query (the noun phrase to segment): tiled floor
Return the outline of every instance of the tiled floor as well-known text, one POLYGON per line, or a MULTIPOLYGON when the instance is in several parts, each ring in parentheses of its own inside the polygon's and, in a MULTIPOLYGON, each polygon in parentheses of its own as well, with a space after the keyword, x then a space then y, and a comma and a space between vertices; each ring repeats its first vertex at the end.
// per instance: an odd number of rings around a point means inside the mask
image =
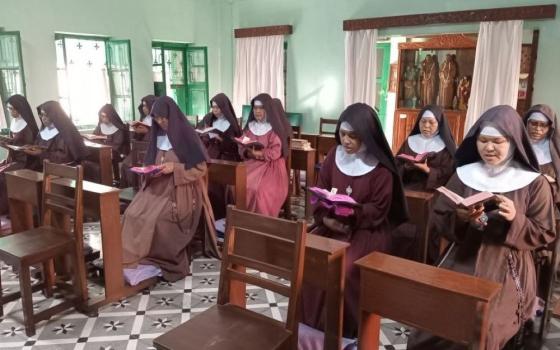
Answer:
MULTIPOLYGON (((4 308, 5 317, 0 318, 0 348, 23 349, 74 349, 78 350, 123 349, 154 349, 151 342, 154 338, 205 310, 216 302, 218 286, 220 261, 212 259, 199 258, 194 260, 191 267, 192 274, 186 278, 175 283, 161 282, 156 286, 130 298, 101 308, 98 317, 90 317, 76 312, 68 311, 38 325, 36 337, 27 338, 21 323, 21 305, 19 301, 7 304, 4 308)), ((271 292, 254 287, 249 287, 246 295, 249 308, 277 319, 285 317, 287 299, 271 292)), ((392 350, 405 349, 409 328, 387 319, 382 319, 381 349, 392 350)), ((11 268, 0 263, 0 271, 5 293, 18 289, 17 275, 12 272, 11 268)), ((552 320, 547 341, 543 349, 550 350, 560 349, 560 320, 552 320)), ((99 225, 95 223, 85 224, 84 232, 93 247, 99 247, 99 225)), ((40 292, 33 295, 35 305, 38 311, 59 301, 55 299, 45 300, 40 292)), ((92 295, 103 293, 103 289, 93 282, 88 286, 92 295)), ((302 214, 301 201, 294 201, 293 209, 301 218, 302 214)))

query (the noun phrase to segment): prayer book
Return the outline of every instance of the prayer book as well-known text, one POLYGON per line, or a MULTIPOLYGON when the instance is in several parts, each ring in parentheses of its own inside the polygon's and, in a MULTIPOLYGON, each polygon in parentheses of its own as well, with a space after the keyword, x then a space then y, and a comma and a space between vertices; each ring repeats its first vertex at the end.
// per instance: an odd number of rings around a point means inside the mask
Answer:
POLYGON ((218 129, 214 127, 206 127, 208 128, 200 129, 195 129, 195 131, 201 135, 212 133, 211 134, 223 135, 223 132, 218 129))
POLYGON ((37 145, 26 145, 20 146, 7 144, 6 147, 12 150, 17 151, 22 151, 30 149, 46 149, 46 147, 42 147, 37 145))
POLYGON ((88 140, 94 141, 95 140, 106 140, 107 138, 108 137, 104 135, 86 134, 82 134, 82 136, 88 140))
POLYGON ((133 128, 140 126, 143 126, 149 128, 151 128, 151 126, 141 121, 132 121, 128 124, 133 128))
POLYGON ((361 204, 357 202, 351 197, 347 195, 341 194, 337 194, 321 188, 317 187, 308 187, 308 189, 311 193, 311 203, 314 204, 318 203, 323 206, 330 209, 334 210, 335 215, 343 217, 347 217, 354 214, 354 208, 361 207, 361 204))
POLYGON ((263 149, 264 145, 256 140, 252 140, 246 136, 242 136, 244 137, 235 138, 234 136, 233 140, 240 145, 246 147, 258 149, 263 149))
POLYGON ((158 173, 160 170, 161 172, 161 166, 157 165, 149 165, 151 166, 139 167, 131 167, 130 170, 135 173, 142 175, 153 174, 151 175, 158 173))
POLYGON ((417 154, 416 156, 412 156, 407 154, 402 153, 397 155, 396 157, 414 163, 422 163, 434 152, 425 152, 423 153, 417 154))
MULTIPOLYGON (((459 195, 443 186, 441 186, 435 189, 444 195, 448 198, 459 207, 464 208, 470 208, 479 204, 483 204, 490 201, 496 199, 496 195, 490 192, 481 192, 465 198, 459 195)), ((490 207, 485 205, 485 211, 490 211, 490 207)), ((492 206, 493 208, 496 206, 492 206)))

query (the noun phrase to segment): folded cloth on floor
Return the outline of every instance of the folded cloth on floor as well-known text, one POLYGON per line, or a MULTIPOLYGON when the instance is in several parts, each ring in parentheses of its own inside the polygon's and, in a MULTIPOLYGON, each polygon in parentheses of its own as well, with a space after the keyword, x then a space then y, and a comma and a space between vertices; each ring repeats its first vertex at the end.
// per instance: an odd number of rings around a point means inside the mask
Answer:
POLYGON ((124 277, 126 281, 132 286, 138 285, 141 282, 149 278, 163 276, 160 268, 156 266, 150 265, 143 265, 139 264, 136 268, 132 269, 128 268, 123 269, 124 271, 124 277))

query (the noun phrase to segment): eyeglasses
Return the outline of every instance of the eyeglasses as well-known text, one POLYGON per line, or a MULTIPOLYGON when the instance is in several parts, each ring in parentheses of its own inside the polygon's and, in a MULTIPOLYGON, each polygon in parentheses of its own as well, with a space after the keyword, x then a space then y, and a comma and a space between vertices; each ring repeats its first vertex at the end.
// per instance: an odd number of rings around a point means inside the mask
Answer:
POLYGON ((546 129, 550 127, 550 123, 546 122, 542 122, 531 120, 528 123, 528 125, 534 128, 537 128, 546 129))

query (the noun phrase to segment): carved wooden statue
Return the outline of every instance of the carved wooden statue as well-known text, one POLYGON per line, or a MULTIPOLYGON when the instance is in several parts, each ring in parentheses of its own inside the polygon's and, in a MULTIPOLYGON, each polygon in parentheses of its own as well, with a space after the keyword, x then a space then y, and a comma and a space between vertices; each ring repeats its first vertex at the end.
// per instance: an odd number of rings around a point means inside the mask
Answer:
POLYGON ((467 76, 463 76, 459 81, 457 91, 457 98, 458 104, 457 108, 460 110, 467 110, 468 106, 468 102, 470 95, 471 84, 470 80, 467 76))
POLYGON ((441 67, 439 74, 439 105, 444 108, 453 108, 453 100, 455 93, 455 80, 457 76, 457 64, 455 60, 455 56, 447 53, 446 58, 441 67))
POLYGON ((437 56, 427 55, 422 62, 421 79, 421 99, 423 105, 434 104, 436 103, 437 93, 437 81, 438 71, 437 56))
POLYGON ((416 94, 417 86, 417 73, 415 68, 411 65, 407 65, 404 75, 404 100, 405 106, 410 107, 415 107, 415 103, 417 98, 417 92, 416 94))

